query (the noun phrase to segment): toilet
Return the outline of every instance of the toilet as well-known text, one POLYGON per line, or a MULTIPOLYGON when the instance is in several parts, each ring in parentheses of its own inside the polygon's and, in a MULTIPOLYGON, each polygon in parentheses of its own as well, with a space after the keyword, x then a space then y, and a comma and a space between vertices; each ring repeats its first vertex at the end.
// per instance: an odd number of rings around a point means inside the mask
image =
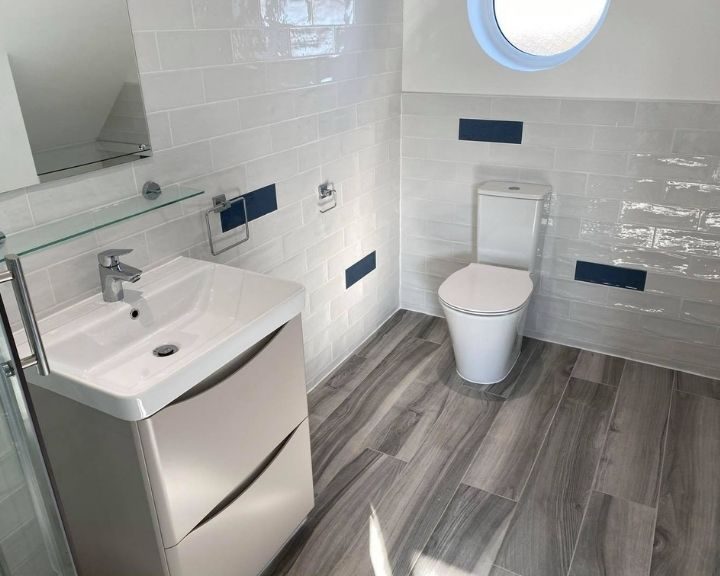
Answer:
POLYGON ((466 381, 479 384, 492 384, 503 380, 511 371, 519 356, 527 307, 534 288, 532 274, 539 241, 543 204, 552 189, 545 185, 500 181, 489 181, 478 186, 477 233, 477 261, 450 276, 439 288, 439 300, 447 320, 459 375, 466 381))

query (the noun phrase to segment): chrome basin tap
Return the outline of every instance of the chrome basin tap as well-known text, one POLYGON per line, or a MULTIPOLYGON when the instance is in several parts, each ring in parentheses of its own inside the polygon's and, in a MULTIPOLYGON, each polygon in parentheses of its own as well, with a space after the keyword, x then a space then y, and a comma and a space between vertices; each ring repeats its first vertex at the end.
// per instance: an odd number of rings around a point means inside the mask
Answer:
POLYGON ((131 253, 133 249, 111 249, 98 254, 99 270, 102 292, 104 301, 109 302, 116 302, 124 300, 124 293, 123 282, 135 283, 141 278, 142 271, 138 269, 121 262, 118 257, 131 253))

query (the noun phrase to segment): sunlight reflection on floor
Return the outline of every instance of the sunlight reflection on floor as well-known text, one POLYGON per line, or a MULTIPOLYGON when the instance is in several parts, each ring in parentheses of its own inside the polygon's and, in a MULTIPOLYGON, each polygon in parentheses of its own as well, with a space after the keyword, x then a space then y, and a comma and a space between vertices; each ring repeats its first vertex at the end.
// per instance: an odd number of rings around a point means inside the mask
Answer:
POLYGON ((382 531, 375 509, 371 505, 371 514, 369 520, 369 544, 370 556, 375 576, 392 576, 392 572, 382 531))

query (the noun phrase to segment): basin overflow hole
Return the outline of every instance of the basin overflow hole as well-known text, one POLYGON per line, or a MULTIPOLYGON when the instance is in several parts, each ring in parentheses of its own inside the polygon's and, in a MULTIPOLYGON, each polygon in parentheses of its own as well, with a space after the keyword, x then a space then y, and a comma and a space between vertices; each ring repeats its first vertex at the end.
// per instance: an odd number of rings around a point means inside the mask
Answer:
POLYGON ((136 319, 140 316, 140 313, 138 309, 132 309, 130 313, 130 315, 131 319, 135 320, 136 319))

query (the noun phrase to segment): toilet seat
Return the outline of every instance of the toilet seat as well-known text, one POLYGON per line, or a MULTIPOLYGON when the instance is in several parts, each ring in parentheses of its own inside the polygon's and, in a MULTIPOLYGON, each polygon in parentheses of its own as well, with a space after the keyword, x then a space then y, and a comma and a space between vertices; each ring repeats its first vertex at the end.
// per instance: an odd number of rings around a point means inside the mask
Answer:
POLYGON ((523 307, 527 302, 533 290, 533 282, 527 270, 520 270, 484 264, 472 263, 467 267, 450 276, 441 286, 439 290, 439 297, 442 303, 450 308, 463 313, 482 316, 495 316, 509 314, 523 307))

